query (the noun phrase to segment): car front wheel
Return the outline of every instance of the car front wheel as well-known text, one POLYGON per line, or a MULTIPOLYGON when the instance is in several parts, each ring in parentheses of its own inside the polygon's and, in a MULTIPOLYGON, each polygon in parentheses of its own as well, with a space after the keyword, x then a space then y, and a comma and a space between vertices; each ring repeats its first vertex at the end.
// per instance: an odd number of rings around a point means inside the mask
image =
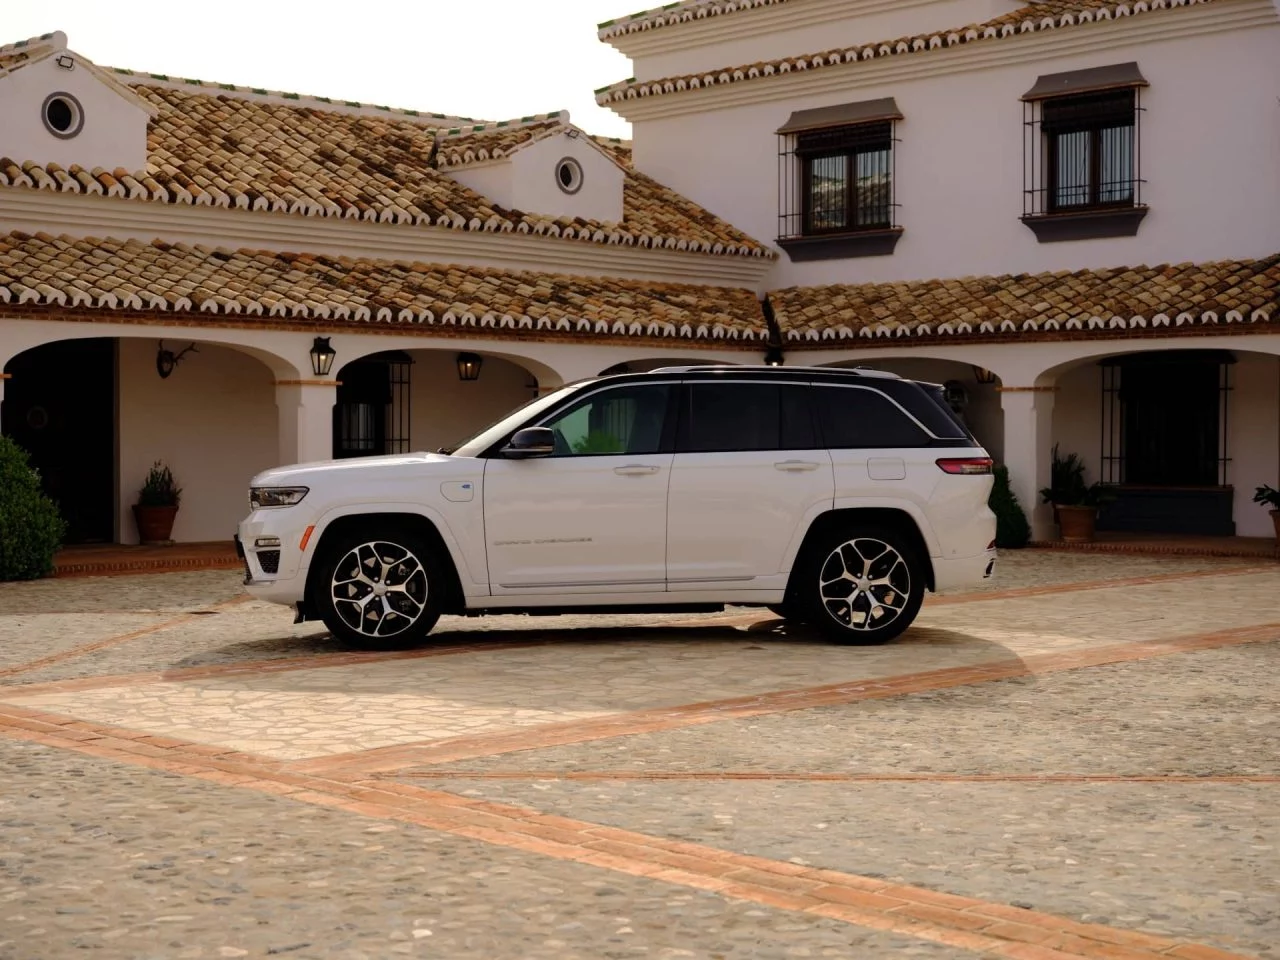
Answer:
POLYGON ((887 642, 901 634, 913 622, 922 604, 925 587, 922 564, 910 539, 892 526, 878 524, 834 529, 814 539, 799 573, 796 596, 804 612, 804 619, 840 643, 869 645, 887 642))
POLYGON ((415 645, 423 640, 438 621, 443 581, 429 543, 410 532, 371 526, 367 530, 343 532, 328 548, 312 582, 312 605, 333 635, 348 644, 369 649, 396 649, 415 645))

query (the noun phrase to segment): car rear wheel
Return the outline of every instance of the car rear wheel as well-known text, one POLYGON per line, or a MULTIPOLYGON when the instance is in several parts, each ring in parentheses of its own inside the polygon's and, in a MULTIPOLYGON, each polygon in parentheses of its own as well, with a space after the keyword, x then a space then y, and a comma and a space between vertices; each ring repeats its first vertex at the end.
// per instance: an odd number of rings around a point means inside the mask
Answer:
POLYGON ((891 524, 865 524, 832 529, 814 539, 799 570, 796 595, 802 618, 840 643, 868 645, 884 643, 905 632, 919 612, 925 588, 924 568, 911 539, 891 524))
POLYGON ((347 644, 367 649, 397 649, 412 646, 424 640, 439 618, 444 580, 430 544, 412 532, 371 525, 367 529, 346 531, 326 547, 323 560, 312 581, 312 605, 333 635, 347 644))

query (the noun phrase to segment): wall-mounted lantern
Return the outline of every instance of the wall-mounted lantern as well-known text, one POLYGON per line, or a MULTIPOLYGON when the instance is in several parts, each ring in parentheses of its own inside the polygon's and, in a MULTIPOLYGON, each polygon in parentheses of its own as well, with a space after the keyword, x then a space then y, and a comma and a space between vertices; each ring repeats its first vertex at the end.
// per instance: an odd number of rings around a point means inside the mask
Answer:
POLYGON ((973 371, 976 381, 980 384, 992 384, 996 382, 997 377, 992 371, 975 365, 973 371))
POLYGON ((310 352, 313 374, 317 376, 327 376, 330 372, 336 353, 330 344, 330 338, 316 337, 313 342, 310 352))
POLYGON ((172 373, 183 357, 190 352, 199 352, 194 342, 177 354, 165 348, 162 339, 159 343, 155 364, 157 372, 161 379, 167 379, 172 373))
POLYGON ((456 362, 460 381, 473 381, 478 380, 484 358, 476 354, 463 352, 457 355, 456 362))

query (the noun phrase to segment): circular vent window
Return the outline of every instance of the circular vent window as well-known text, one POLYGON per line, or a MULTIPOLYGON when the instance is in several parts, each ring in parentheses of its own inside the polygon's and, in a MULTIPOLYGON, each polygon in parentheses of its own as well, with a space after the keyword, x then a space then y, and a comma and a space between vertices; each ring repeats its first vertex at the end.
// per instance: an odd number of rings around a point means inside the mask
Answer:
POLYGON ((72 95, 65 92, 58 92, 50 95, 45 99, 42 109, 42 117, 47 130, 56 137, 68 139, 77 135, 83 127, 84 117, 80 102, 72 95))
POLYGON ((573 194, 579 191, 583 182, 583 171, 581 165, 574 158, 563 158, 557 163, 555 174, 557 184, 562 191, 568 194, 573 194))

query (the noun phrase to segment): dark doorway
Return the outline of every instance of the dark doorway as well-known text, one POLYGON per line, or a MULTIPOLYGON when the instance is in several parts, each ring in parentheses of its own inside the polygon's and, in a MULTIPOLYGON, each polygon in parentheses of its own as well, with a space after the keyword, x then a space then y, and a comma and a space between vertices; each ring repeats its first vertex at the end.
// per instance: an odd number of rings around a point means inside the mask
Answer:
POLYGON ((412 360, 406 352, 394 351, 371 355, 343 366, 337 377, 340 382, 333 413, 333 456, 337 459, 409 452, 409 371, 412 360))
POLYGON ((1231 367, 1235 358, 1227 351, 1191 350, 1155 352, 1110 358, 1101 362, 1103 391, 1102 481, 1114 485, 1115 498, 1099 518, 1099 529, 1219 535, 1233 535, 1232 488, 1227 484, 1228 454, 1226 429, 1231 367))
POLYGON ((67 524, 67 543, 113 542, 115 537, 115 340, 97 338, 59 342, 36 347, 13 358, 4 369, 12 378, 6 381, 0 430, 29 452, 32 465, 39 471, 45 492, 56 502, 67 524))

